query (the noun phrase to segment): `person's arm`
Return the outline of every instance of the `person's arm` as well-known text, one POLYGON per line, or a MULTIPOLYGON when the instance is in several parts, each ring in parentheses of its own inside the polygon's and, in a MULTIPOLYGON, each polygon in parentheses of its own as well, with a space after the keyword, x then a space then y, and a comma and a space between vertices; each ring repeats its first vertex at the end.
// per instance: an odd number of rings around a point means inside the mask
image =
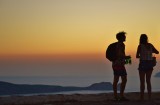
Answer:
POLYGON ((159 54, 159 52, 152 44, 152 47, 153 53, 158 54, 159 54))
POLYGON ((140 58, 140 44, 137 49, 136 58, 140 58))
POLYGON ((125 44, 124 47, 124 58, 127 59, 131 58, 131 56, 130 55, 126 55, 125 50, 125 44))

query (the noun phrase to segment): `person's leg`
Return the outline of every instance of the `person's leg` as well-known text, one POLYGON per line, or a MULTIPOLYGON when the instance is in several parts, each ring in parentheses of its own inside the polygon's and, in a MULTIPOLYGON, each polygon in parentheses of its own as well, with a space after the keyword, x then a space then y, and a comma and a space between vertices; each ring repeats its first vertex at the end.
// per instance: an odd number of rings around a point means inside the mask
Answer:
POLYGON ((143 100, 144 100, 144 96, 145 84, 145 72, 141 71, 139 71, 140 83, 140 99, 143 100))
POLYGON ((151 70, 147 72, 146 75, 146 80, 148 93, 148 98, 150 101, 151 97, 151 89, 152 91, 151 83, 151 79, 152 71, 154 70, 151 70))
POLYGON ((127 81, 127 76, 121 76, 122 82, 121 81, 120 92, 120 96, 123 97, 124 97, 124 92, 127 81))
POLYGON ((114 75, 113 85, 114 97, 117 98, 117 85, 119 80, 119 76, 114 75))

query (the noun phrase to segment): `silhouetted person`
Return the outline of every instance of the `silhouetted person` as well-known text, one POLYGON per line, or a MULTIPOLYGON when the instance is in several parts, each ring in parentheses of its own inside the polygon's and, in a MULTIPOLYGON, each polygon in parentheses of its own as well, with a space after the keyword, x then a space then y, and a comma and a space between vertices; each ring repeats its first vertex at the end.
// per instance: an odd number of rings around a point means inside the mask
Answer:
POLYGON ((115 100, 128 100, 128 99, 124 97, 124 92, 127 81, 127 73, 125 67, 125 60, 126 58, 130 58, 130 56, 126 56, 125 53, 125 44, 123 43, 126 39, 126 35, 125 37, 126 32, 120 32, 116 34, 116 39, 118 40, 116 50, 117 54, 116 52, 117 57, 116 55, 116 60, 112 62, 112 66, 114 74, 113 86, 114 96, 115 100), (118 97, 117 91, 117 87, 119 80, 120 76, 122 81, 120 87, 120 97, 118 97))
POLYGON ((152 54, 153 53, 159 54, 159 53, 151 43, 148 43, 148 38, 146 34, 141 34, 140 39, 140 41, 137 49, 136 58, 140 58, 139 69, 138 67, 139 72, 140 82, 140 100, 144 100, 144 96, 145 84, 145 79, 146 79, 148 94, 148 98, 150 101, 151 97, 151 91, 152 93, 151 89, 152 91, 151 86, 151 77, 153 69, 152 54))

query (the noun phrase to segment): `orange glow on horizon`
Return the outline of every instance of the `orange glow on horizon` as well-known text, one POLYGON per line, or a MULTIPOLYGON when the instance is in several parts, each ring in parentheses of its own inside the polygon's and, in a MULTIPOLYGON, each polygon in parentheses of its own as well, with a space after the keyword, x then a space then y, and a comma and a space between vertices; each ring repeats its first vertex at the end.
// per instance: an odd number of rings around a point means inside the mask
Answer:
POLYGON ((92 59, 97 60, 95 59, 99 60, 104 58, 103 57, 105 58, 105 55, 104 54, 100 54, 94 53, 96 54, 16 54, 18 55, 14 54, 15 55, 11 54, 5 55, 0 55, 0 59, 3 60, 1 59, 16 60, 20 59, 25 60, 50 60, 54 59, 55 61, 55 59, 60 60, 75 60, 73 59, 82 60, 88 60, 86 59, 90 60, 92 59))
POLYGON ((134 1, 128 0, 119 1, 111 0, 98 0, 100 1, 88 0, 83 1, 79 0, 75 1, 71 1, 61 0, 64 2, 58 1, 18 1, 3 1, 0 5, 2 9, 0 9, 1 16, 0 33, 1 36, 0 41, 0 58, 15 56, 18 58, 23 57, 45 57, 64 58, 66 57, 71 58, 75 58, 78 54, 78 58, 92 57, 97 54, 102 58, 104 57, 106 48, 110 43, 117 41, 115 36, 119 31, 123 31, 127 32, 125 46, 126 44, 126 55, 131 55, 135 59, 135 55, 139 41, 140 34, 145 33, 149 36, 149 42, 153 43, 158 50, 160 49, 159 43, 160 35, 159 36, 160 30, 160 12, 159 14, 160 6, 159 7, 160 1, 154 0, 141 0, 143 1, 135 0, 134 1))

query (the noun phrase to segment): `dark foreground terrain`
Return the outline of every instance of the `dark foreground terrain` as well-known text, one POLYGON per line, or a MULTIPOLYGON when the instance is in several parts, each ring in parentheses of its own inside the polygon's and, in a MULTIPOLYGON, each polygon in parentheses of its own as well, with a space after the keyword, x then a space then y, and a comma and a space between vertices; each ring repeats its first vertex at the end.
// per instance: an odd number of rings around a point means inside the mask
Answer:
POLYGON ((152 100, 147 100, 147 97, 145 93, 145 99, 144 101, 140 101, 139 98, 139 93, 135 92, 131 92, 133 93, 126 93, 126 97, 130 100, 128 101, 114 101, 113 98, 113 93, 109 93, 95 94, 79 94, 65 95, 61 94, 55 95, 44 95, 26 96, 14 96, 4 97, 0 97, 0 105, 160 105, 160 92, 154 92, 152 96, 152 100))

